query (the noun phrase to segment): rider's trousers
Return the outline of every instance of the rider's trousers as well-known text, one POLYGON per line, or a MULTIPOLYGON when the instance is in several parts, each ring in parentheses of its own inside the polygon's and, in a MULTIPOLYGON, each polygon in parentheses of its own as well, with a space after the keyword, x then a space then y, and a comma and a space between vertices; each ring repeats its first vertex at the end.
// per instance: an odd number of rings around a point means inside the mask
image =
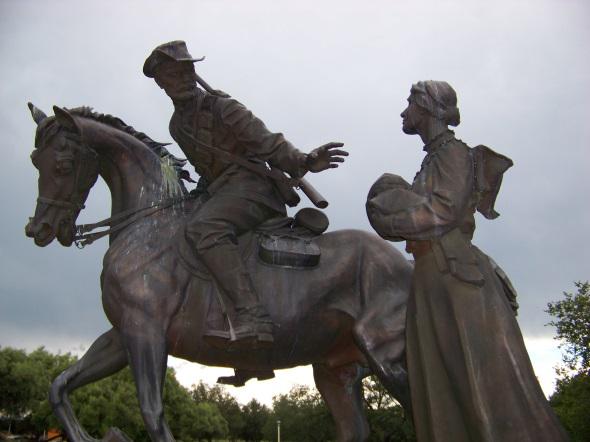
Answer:
POLYGON ((217 194, 201 205, 192 215, 186 227, 186 237, 199 257, 211 272, 225 293, 232 301, 237 311, 258 305, 258 299, 249 274, 239 254, 237 242, 237 237, 243 233, 254 229, 263 222, 281 214, 262 203, 231 195, 217 194))

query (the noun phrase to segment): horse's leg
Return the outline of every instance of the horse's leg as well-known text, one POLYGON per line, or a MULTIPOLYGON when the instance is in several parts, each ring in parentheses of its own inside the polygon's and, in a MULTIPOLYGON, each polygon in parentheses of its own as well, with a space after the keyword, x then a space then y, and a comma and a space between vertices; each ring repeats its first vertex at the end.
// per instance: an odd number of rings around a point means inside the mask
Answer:
POLYGON ((330 411, 334 420, 336 428, 336 439, 340 442, 351 442, 366 441, 369 435, 369 428, 363 408, 362 381, 365 373, 359 364, 352 364, 336 368, 330 368, 323 364, 313 364, 313 370, 315 383, 330 411))
POLYGON ((378 312, 377 307, 355 325, 353 335, 357 344, 365 355, 372 371, 379 379, 388 391, 402 406, 410 420, 412 415, 411 402, 407 372, 405 366, 405 306, 400 306, 399 310, 393 313, 390 318, 385 318, 383 314, 378 312))
POLYGON ((73 442, 84 441, 95 441, 81 426, 74 413, 67 395, 74 390, 85 385, 109 376, 124 368, 127 364, 127 357, 119 335, 114 328, 99 337, 91 346, 82 358, 59 375, 52 383, 49 397, 54 413, 64 428, 69 440, 73 442))
POLYGON ((412 420, 412 409, 407 370, 404 363, 400 361, 391 363, 387 362, 382 362, 378 360, 370 361, 370 365, 373 371, 374 372, 390 394, 398 401, 403 408, 407 419, 412 420))
POLYGON ((128 318, 123 322, 129 326, 122 332, 124 341, 129 357, 129 362, 134 376, 141 413, 147 430, 153 442, 166 442, 175 440, 165 420, 164 415, 162 396, 168 357, 165 334, 161 328, 161 324, 155 324, 152 318, 145 315, 139 314, 128 318))

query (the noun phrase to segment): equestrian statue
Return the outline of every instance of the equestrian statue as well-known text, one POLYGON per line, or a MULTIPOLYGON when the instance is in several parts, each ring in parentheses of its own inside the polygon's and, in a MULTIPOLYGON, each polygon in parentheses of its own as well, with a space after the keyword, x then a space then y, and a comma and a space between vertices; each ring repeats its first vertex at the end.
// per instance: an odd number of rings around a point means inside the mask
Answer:
MULTIPOLYGON (((373 373, 408 411, 411 406, 404 358, 406 305, 412 277, 412 265, 392 246, 374 234, 358 230, 326 231, 327 218, 314 209, 301 209, 292 219, 285 215, 285 204, 297 204, 294 186, 304 189, 319 207, 326 203, 302 177, 307 171, 318 172, 338 165, 346 154, 339 143, 329 143, 305 155, 278 134, 272 133, 244 105, 211 88, 194 72, 194 61, 183 42, 173 42, 157 47, 144 64, 144 74, 153 78, 173 100, 175 110, 170 125, 171 133, 201 177, 197 186, 189 193, 182 182, 190 178, 181 161, 159 143, 115 117, 84 107, 69 109, 54 106, 54 117, 29 104, 37 129, 31 158, 40 175, 36 211, 24 230, 37 246, 46 246, 56 239, 64 246, 84 246, 104 236, 110 237, 100 280, 104 310, 112 328, 96 339, 83 357, 53 380, 49 400, 70 441, 96 441, 79 424, 68 398, 73 390, 111 375, 129 365, 134 376, 141 412, 152 441, 174 441, 163 413, 162 390, 168 355, 207 365, 236 368, 236 383, 280 369, 312 364, 315 382, 333 417, 338 441, 367 440, 369 430, 362 403, 362 378, 373 373), (76 226, 76 220, 99 175, 109 185, 112 201, 111 217, 93 224, 76 226)), ((106 437, 110 440, 126 440, 123 434, 113 430, 106 437)))

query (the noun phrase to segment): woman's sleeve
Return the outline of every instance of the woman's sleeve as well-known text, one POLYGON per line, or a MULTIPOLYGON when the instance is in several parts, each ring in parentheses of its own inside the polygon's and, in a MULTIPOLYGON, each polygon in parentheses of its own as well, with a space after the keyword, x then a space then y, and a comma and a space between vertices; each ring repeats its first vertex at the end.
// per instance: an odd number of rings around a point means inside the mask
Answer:
POLYGON ((372 225, 382 237, 392 240, 415 240, 430 239, 441 235, 455 227, 462 218, 469 202, 473 186, 473 169, 468 147, 460 144, 451 144, 439 149, 434 155, 425 170, 418 175, 418 180, 426 180, 431 191, 427 194, 418 194, 414 188, 424 187, 416 183, 413 187, 400 185, 395 185, 375 195, 370 194, 367 203, 367 214, 372 225))

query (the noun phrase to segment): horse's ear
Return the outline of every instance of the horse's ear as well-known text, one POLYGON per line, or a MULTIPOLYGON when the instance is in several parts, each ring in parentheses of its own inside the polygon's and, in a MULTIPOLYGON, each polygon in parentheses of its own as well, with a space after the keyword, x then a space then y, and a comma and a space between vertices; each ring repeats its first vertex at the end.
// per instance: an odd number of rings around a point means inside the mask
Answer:
POLYGON ((47 116, 45 113, 30 102, 27 103, 27 104, 30 111, 33 119, 38 126, 43 120, 47 118, 47 116))
POLYGON ((57 106, 53 106, 54 113, 57 121, 59 125, 63 127, 67 130, 76 133, 80 134, 81 132, 80 128, 76 122, 71 114, 65 108, 61 108, 57 106))

